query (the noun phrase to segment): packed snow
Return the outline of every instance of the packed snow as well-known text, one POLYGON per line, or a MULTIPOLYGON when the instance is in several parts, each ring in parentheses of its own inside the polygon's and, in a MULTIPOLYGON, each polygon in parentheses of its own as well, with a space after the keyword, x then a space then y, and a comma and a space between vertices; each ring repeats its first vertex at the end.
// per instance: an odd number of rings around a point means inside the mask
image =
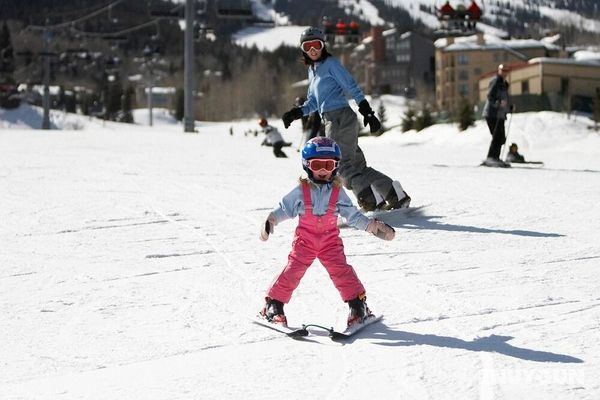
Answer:
MULTIPOLYGON (((385 316, 345 344, 330 341, 324 332, 316 332, 305 341, 297 341, 250 322, 262 306, 266 289, 285 264, 297 221, 281 223, 267 243, 259 241, 258 232, 269 212, 295 184, 302 171, 297 147, 301 132, 297 121, 286 131, 278 119, 270 120, 293 145, 284 149, 290 158, 274 158, 271 148, 259 145, 264 137, 250 132, 259 127, 254 120, 220 123, 196 122, 197 133, 183 133, 182 126, 159 112, 153 127, 145 126, 146 115, 136 114, 137 125, 104 122, 73 114, 52 113, 53 130, 39 130, 41 110, 26 106, 14 111, 0 110, 0 312, 3 316, 0 328, 0 398, 5 399, 318 399, 598 399, 600 395, 600 276, 597 271, 600 254, 600 135, 587 117, 546 112, 515 114, 509 122, 509 142, 517 142, 525 159, 545 161, 543 168, 478 168, 491 139, 483 120, 463 133, 453 124, 436 125, 421 132, 401 133, 397 127, 378 137, 361 137, 359 143, 371 165, 399 180, 412 197, 413 212, 380 217, 395 227, 397 235, 390 243, 349 227, 341 230, 348 260, 366 287, 370 309, 385 316)), ((321 265, 315 261, 285 309, 291 326, 314 323, 343 328, 348 311, 321 265)), ((370 103, 385 102, 390 127, 400 120, 406 101, 387 96, 370 103)))

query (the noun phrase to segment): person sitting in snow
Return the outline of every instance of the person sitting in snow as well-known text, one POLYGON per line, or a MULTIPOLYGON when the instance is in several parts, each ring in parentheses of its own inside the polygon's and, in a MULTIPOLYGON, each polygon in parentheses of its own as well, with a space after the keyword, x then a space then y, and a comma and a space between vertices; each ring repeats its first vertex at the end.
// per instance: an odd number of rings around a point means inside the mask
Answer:
POLYGON ((506 157, 506 162, 511 163, 525 163, 525 161, 524 156, 518 153, 518 147, 516 143, 512 143, 509 148, 509 151, 506 157))
POLYGON ((392 240, 395 235, 394 229, 381 221, 368 218, 356 208, 342 186, 340 178, 336 176, 341 155, 340 147, 332 138, 316 137, 308 141, 302 149, 302 165, 309 178, 301 178, 299 184, 283 198, 278 207, 271 212, 263 224, 260 236, 261 240, 266 241, 276 225, 286 220, 299 216, 299 224, 296 229, 291 251, 289 255, 287 264, 266 292, 266 304, 260 313, 261 317, 272 323, 288 325, 283 306, 289 302, 292 295, 309 266, 317 257, 329 274, 343 301, 348 303, 350 310, 347 322, 348 326, 361 322, 372 315, 366 303, 365 290, 354 269, 346 261, 343 244, 337 224, 338 214, 345 218, 349 226, 372 233, 383 240, 392 240))
POLYGON ((268 124, 267 120, 264 118, 259 118, 259 124, 262 129, 262 131, 266 136, 261 145, 272 146, 275 157, 282 158, 287 158, 287 155, 282 151, 282 147, 291 145, 288 143, 284 142, 283 138, 278 129, 268 124))

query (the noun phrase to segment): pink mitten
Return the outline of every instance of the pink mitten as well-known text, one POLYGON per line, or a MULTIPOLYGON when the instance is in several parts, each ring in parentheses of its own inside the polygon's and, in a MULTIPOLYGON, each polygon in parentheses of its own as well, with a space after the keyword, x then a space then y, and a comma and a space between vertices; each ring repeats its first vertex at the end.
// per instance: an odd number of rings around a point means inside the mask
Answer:
POLYGON ((395 236, 395 231, 392 227, 385 223, 376 219, 372 219, 367 227, 366 231, 376 236, 381 239, 389 241, 393 240, 395 236))
POLYGON ((276 222, 275 216, 271 213, 270 213, 267 219, 264 223, 261 230, 260 234, 260 238, 263 242, 264 241, 268 240, 270 234, 273 233, 276 222))

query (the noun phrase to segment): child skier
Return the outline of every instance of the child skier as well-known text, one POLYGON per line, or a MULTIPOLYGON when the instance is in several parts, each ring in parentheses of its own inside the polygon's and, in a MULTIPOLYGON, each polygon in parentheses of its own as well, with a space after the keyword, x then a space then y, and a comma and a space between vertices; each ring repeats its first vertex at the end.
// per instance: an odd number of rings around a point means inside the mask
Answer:
POLYGON ((287 158, 287 155, 282 151, 282 147, 289 146, 289 143, 284 142, 283 138, 277 128, 268 124, 267 120, 264 118, 260 118, 258 122, 266 136, 261 145, 272 146, 275 157, 280 158, 287 158))
POLYGON ((506 162, 509 163, 525 163, 524 155, 523 157, 518 151, 518 147, 516 143, 512 143, 510 147, 509 146, 509 151, 506 157, 506 162))
POLYGON ((383 222, 363 216, 353 204, 341 185, 340 179, 336 175, 341 153, 339 146, 332 138, 316 137, 308 141, 302 149, 302 165, 309 178, 300 178, 300 184, 285 196, 278 207, 270 213, 262 229, 260 237, 263 241, 267 240, 275 225, 285 220, 299 216, 299 224, 296 229, 291 251, 289 255, 287 264, 267 292, 266 303, 260 314, 264 318, 270 322, 287 326, 287 321, 283 308, 284 304, 289 302, 291 296, 309 266, 317 257, 327 271, 343 300, 349 304, 350 310, 347 322, 348 326, 361 322, 372 313, 366 305, 365 289, 352 267, 346 261, 343 244, 337 224, 337 215, 344 217, 350 226, 369 232, 385 240, 392 240, 395 235, 393 228, 383 222))

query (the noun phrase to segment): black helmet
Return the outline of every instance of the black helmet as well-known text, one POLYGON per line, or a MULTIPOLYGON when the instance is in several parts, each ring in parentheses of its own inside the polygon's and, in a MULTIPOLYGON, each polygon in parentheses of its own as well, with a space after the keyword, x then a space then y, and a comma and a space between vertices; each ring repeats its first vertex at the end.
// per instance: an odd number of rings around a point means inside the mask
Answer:
POLYGON ((320 40, 324 42, 325 41, 325 37, 323 33, 320 28, 314 27, 309 27, 302 32, 300 39, 300 44, 306 41, 311 40, 316 40, 316 39, 320 40))

